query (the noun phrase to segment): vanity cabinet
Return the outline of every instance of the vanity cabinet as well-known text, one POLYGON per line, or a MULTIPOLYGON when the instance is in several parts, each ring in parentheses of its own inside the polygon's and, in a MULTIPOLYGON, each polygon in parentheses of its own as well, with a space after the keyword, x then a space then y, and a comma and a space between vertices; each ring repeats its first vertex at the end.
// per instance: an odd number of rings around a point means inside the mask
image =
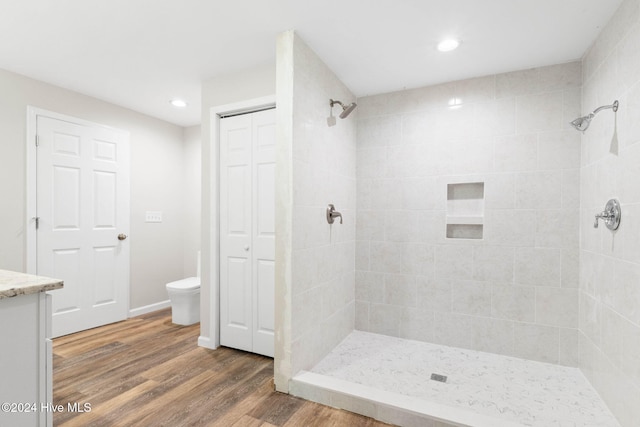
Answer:
POLYGON ((0 406, 0 426, 25 427, 41 427, 52 426, 52 368, 51 313, 51 296, 44 291, 62 288, 62 281, 0 270, 0 406))

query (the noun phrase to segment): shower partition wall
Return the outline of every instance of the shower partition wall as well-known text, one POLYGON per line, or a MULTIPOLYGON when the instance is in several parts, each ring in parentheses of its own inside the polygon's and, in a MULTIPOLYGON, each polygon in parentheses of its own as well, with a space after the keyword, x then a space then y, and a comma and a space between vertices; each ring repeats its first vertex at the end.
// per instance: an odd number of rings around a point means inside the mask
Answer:
POLYGON ((328 99, 350 100, 355 98, 319 58, 292 30, 278 37, 277 104, 276 215, 276 335, 275 378, 277 390, 288 391, 290 377, 298 371, 311 368, 354 329, 355 238, 356 158, 355 136, 357 109, 333 126, 326 124, 331 111, 328 99), (326 210, 330 202, 342 214, 342 220, 328 225, 326 210))

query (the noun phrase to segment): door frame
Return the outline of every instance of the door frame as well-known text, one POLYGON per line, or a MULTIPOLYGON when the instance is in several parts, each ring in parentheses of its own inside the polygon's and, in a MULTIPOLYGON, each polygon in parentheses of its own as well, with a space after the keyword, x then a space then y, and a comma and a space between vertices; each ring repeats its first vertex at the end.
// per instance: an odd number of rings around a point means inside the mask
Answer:
MULTIPOLYGON (((35 225, 35 218, 37 214, 37 151, 36 145, 37 125, 37 116, 43 116, 58 120, 69 122, 92 127, 104 128, 122 133, 126 135, 128 142, 130 139, 130 133, 124 130, 71 116, 27 105, 26 154, 26 210, 25 215, 26 253, 26 272, 32 274, 37 274, 37 235, 35 225)), ((129 313, 130 307, 130 269, 128 266, 127 276, 129 277, 125 294, 126 308, 127 313, 129 313)), ((127 263, 129 267, 130 258, 127 263)), ((129 149, 130 151, 130 142, 128 144, 129 149)), ((130 191, 130 181, 128 186, 130 191)), ((130 199, 130 194, 126 196, 130 199)), ((129 221, 131 220, 129 211, 129 221)))
POLYGON ((214 349, 220 346, 220 275, 219 271, 220 243, 219 215, 220 203, 220 119, 226 116, 256 112, 262 110, 276 107, 276 96, 274 94, 263 97, 255 98, 233 103, 210 107, 210 155, 209 162, 210 168, 209 185, 202 188, 209 190, 209 218, 203 217, 203 221, 208 221, 209 225, 208 230, 210 237, 208 250, 208 256, 202 256, 202 270, 208 272, 207 277, 203 277, 201 288, 208 288, 208 292, 200 292, 206 297, 201 299, 201 313, 209 313, 208 336, 201 334, 198 340, 198 346, 214 349))

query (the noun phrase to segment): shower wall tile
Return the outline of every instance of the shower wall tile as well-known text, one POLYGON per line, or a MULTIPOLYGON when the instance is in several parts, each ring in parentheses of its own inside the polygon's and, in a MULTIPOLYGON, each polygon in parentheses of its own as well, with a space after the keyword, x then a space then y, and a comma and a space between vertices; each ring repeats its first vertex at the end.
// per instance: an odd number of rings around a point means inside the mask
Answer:
POLYGON ((561 196, 562 176, 561 171, 544 171, 540 172, 529 172, 516 174, 516 209, 554 209, 559 207, 561 203, 561 196))
POLYGON ((493 101, 496 97, 496 77, 492 75, 488 76, 475 78, 455 82, 454 96, 463 103, 483 103, 493 101))
MULTIPOLYGON (((292 375, 303 369, 309 369, 349 333, 353 330, 356 320, 356 264, 364 270, 369 270, 368 244, 357 240, 356 191, 358 176, 356 164, 359 159, 367 168, 360 171, 365 177, 377 170, 375 147, 384 146, 396 135, 400 137, 400 123, 375 121, 380 125, 370 131, 372 150, 369 157, 357 151, 356 138, 358 111, 354 111, 348 120, 341 120, 336 126, 328 127, 326 119, 328 98, 349 102, 356 98, 350 92, 312 50, 295 34, 291 33, 279 39, 279 47, 287 52, 286 62, 292 67, 291 96, 289 107, 295 112, 291 119, 291 140, 287 141, 292 157, 290 176, 281 186, 292 185, 290 193, 292 218, 291 247, 285 246, 284 257, 290 261, 291 275, 288 279, 286 293, 291 300, 290 315, 284 315, 285 323, 280 331, 285 347, 280 365, 292 375), (332 202, 343 215, 343 224, 329 225, 326 220, 326 205, 332 202)), ((362 323, 361 306, 358 321, 362 323)))
POLYGON ((505 246, 519 247, 520 246, 532 247, 535 243, 536 219, 536 210, 496 209, 486 209, 484 219, 485 238, 487 244, 505 246))
POLYGON ((444 312, 452 312, 452 294, 453 280, 448 279, 440 280, 435 280, 433 277, 419 276, 416 283, 417 287, 417 306, 426 310, 444 312))
POLYGON ((369 330, 369 302, 360 301, 356 300, 355 305, 355 329, 365 331, 369 330))
POLYGON ((491 306, 492 294, 490 285, 482 282, 478 282, 461 280, 455 280, 452 284, 452 312, 480 316, 491 316, 491 306))
POLYGON ((523 96, 516 99, 516 133, 526 133, 540 131, 544 131, 559 130, 563 128, 562 116, 563 101, 562 92, 558 91, 554 92, 523 96))
POLYGON ((515 254, 515 282, 519 284, 543 286, 561 286, 561 249, 536 248, 524 247, 522 248, 517 248, 515 254))
POLYGON ((515 174, 509 173, 503 173, 501 174, 490 174, 485 177, 485 185, 484 189, 485 205, 486 209, 515 209, 515 174))
POLYGON ((535 322, 536 316, 535 310, 536 304, 536 288, 532 286, 515 286, 493 285, 491 292, 491 317, 502 319, 526 322, 535 322))
POLYGON ((560 328, 559 331, 560 335, 559 344, 559 358, 558 363, 567 366, 579 366, 579 330, 577 329, 560 328))
POLYGON ((487 246, 479 246, 473 248, 473 264, 474 268, 473 277, 474 280, 485 281, 493 283, 513 283, 514 275, 514 257, 515 251, 513 247, 487 246))
MULTIPOLYGON (((580 136, 568 127, 567 118, 581 111, 582 64, 576 62, 367 97, 359 99, 357 136, 356 323, 364 330, 511 355, 518 349, 522 354, 531 353, 533 358, 567 364, 577 363, 577 356, 559 342, 560 332, 578 327, 577 310, 571 315, 558 312, 556 303, 548 308, 536 305, 536 293, 539 288, 559 290, 563 301, 571 307, 578 307, 580 176, 581 149, 580 136), (484 182, 483 239, 451 239, 446 237, 447 184, 469 182, 484 182), (515 326, 524 321, 543 343, 555 332, 555 345, 527 349, 523 342, 516 347, 515 326), (546 324, 537 320, 537 309, 546 324), (449 108, 452 98, 456 108, 449 108)), ((576 345, 577 335, 562 333, 576 345)))
POLYGON ((359 146, 359 148, 366 148, 379 147, 398 144, 401 139, 401 116, 386 116, 367 119, 363 119, 358 122, 357 134, 360 141, 365 141, 365 144, 359 146))
POLYGON ((405 307, 415 307, 417 299, 417 290, 416 277, 411 275, 395 274, 386 274, 384 277, 384 288, 385 292, 384 303, 393 305, 397 305, 405 307))
POLYGON ((580 140, 580 134, 572 129, 559 131, 544 132, 539 135, 538 144, 538 168, 543 170, 554 169, 570 169, 579 164, 581 151, 580 140))
POLYGON ((549 210, 537 210, 536 223, 536 247, 542 247, 572 249, 577 250, 579 245, 579 209, 551 209, 549 210))
POLYGON ((562 254, 561 279, 562 287, 567 288, 579 288, 580 262, 580 253, 573 248, 571 249, 563 249, 562 254))
POLYGON ((399 337, 408 339, 428 342, 433 340, 434 329, 434 312, 420 308, 405 307, 401 315, 399 330, 399 337))
POLYGON ((539 81, 540 71, 538 68, 531 69, 496 75, 496 98, 512 98, 517 96, 526 95, 538 92, 540 89, 539 81))
POLYGON ((622 369, 624 372, 628 372, 635 387, 640 388, 640 328, 637 326, 623 319, 622 336, 622 369))
POLYGON ((476 136, 485 136, 508 135, 515 133, 515 98, 504 98, 489 102, 476 104, 474 122, 474 131, 476 136))
POLYGON ((436 278, 471 279, 473 276, 473 248, 460 246, 438 246, 436 250, 435 263, 435 272, 436 278))
POLYGON ((518 357, 550 363, 558 363, 559 353, 559 329, 552 327, 533 324, 516 322, 514 325, 514 355, 518 357))
POLYGON ((566 209, 578 209, 580 206, 580 192, 576 191, 576 188, 579 188, 580 180, 580 169, 566 169, 562 171, 562 185, 561 208, 566 209))
POLYGON ((578 324, 579 302, 577 289, 542 287, 538 287, 536 290, 535 302, 536 300, 536 320, 538 324, 571 328, 577 328, 578 324))
POLYGON ((532 171, 537 168, 538 146, 538 134, 537 133, 526 134, 502 136, 496 138, 495 149, 495 168, 496 172, 511 172, 532 171))
POLYGON ((581 88, 582 84, 582 67, 580 62, 573 62, 571 63, 554 65, 540 68, 539 78, 541 86, 547 90, 563 90, 573 88, 581 88))
POLYGON ((582 91, 580 86, 575 88, 563 91, 563 123, 569 123, 576 118, 582 116, 582 91))
POLYGON ((371 303, 369 307, 369 332, 389 335, 394 336, 399 336, 400 328, 400 322, 402 315, 403 309, 401 306, 397 306, 385 304, 375 304, 371 303))

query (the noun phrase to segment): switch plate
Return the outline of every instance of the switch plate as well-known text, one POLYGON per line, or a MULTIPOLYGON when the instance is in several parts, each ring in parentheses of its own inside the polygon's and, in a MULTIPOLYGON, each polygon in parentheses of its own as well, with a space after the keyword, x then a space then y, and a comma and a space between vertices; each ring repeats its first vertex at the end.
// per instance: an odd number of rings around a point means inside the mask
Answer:
POLYGON ((160 211, 146 211, 145 218, 145 222, 150 223, 158 223, 162 222, 162 212, 160 211))

